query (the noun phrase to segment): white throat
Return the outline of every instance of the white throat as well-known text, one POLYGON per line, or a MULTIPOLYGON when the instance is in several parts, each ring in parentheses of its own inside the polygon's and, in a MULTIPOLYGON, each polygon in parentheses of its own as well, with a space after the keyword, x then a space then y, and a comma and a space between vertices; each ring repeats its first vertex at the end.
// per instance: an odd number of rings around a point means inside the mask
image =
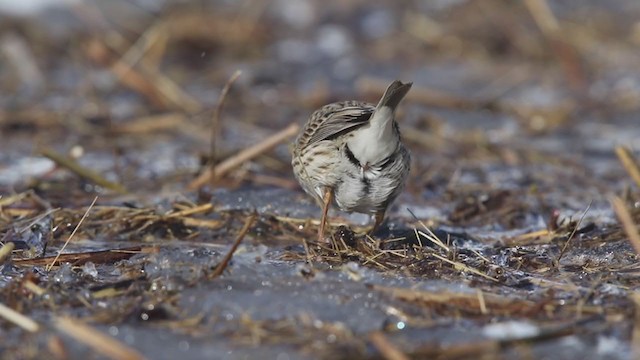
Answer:
POLYGON ((352 136, 347 142, 349 148, 355 157, 363 166, 375 164, 385 159, 393 153, 397 146, 398 139, 394 133, 393 124, 394 112, 390 107, 385 106, 376 110, 373 114, 368 124, 354 131, 352 136))

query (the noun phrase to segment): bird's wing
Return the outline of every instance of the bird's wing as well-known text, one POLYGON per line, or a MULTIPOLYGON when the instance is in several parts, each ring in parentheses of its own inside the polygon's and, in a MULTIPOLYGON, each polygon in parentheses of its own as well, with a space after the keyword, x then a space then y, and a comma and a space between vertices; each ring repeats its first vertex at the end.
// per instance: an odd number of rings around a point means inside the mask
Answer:
POLYGON ((375 110, 375 106, 364 103, 353 103, 353 105, 345 104, 334 109, 328 108, 322 108, 312 115, 311 119, 305 128, 298 144, 301 148, 317 142, 331 139, 354 130, 359 127, 368 123, 371 116, 375 110))

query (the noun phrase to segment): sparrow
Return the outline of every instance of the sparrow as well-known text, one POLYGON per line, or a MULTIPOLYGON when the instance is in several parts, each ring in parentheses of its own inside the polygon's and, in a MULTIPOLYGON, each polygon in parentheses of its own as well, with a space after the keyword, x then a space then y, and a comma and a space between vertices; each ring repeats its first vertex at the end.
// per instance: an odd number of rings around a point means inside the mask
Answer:
POLYGON ((345 101, 328 104, 313 112, 293 145, 292 166, 294 175, 306 193, 313 197, 322 209, 322 216, 318 233, 318 241, 323 242, 329 207, 333 204, 343 211, 373 214, 375 221, 371 233, 382 223, 386 210, 402 191, 410 170, 410 153, 403 144, 398 124, 395 118, 396 109, 413 84, 395 80, 389 85, 377 105, 358 101, 345 101))

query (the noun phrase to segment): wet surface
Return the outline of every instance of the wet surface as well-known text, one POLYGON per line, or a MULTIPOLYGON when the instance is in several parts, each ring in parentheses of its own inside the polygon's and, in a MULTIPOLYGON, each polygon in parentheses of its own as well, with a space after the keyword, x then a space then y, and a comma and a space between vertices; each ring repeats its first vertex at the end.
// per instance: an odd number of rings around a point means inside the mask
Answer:
POLYGON ((624 146, 636 160, 640 151, 639 6, 634 2, 550 2, 551 13, 544 13, 544 1, 513 3, 498 1, 379 2, 299 1, 280 0, 271 2, 85 2, 39 9, 0 9, 0 242, 8 252, 0 257, 0 303, 36 322, 37 331, 20 321, 0 320, 2 358, 125 358, 140 355, 148 358, 401 359, 390 354, 397 350, 410 358, 539 358, 636 359, 639 338, 638 256, 611 204, 614 196, 621 201, 636 229, 640 221, 640 186, 623 165, 615 147, 624 146), (371 237, 366 236, 369 216, 331 211, 331 243, 315 243, 320 209, 297 186, 290 170, 289 138, 231 167, 224 175, 195 189, 192 182, 212 163, 220 165, 293 123, 302 124, 314 109, 331 101, 353 99, 375 101, 390 79, 415 82, 399 110, 401 131, 414 160, 407 188, 389 210, 384 226, 371 237), (85 325, 117 341, 111 348, 124 351, 117 356, 83 338, 85 325), (225 84, 236 70, 242 70, 219 107, 225 84), (212 122, 218 110, 220 119, 212 151, 212 122), (561 30, 545 28, 555 20, 561 30))

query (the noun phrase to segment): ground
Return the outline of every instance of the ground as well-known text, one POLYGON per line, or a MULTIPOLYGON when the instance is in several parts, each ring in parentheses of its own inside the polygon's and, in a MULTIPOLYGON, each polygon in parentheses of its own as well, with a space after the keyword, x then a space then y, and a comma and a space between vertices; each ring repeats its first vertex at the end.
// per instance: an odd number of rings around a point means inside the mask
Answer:
POLYGON ((37 8, 0 5, 0 350, 1 358, 228 359, 261 358, 287 359, 524 358, 634 359, 640 350, 639 236, 640 212, 640 58, 640 5, 633 1, 410 1, 176 1, 88 1, 37 8), (391 207, 384 225, 372 236, 364 235, 371 220, 365 215, 331 211, 330 243, 315 242, 320 210, 295 182, 290 165, 290 143, 313 110, 338 99, 375 101, 394 78, 415 83, 398 112, 400 128, 414 161, 406 189, 391 207))

